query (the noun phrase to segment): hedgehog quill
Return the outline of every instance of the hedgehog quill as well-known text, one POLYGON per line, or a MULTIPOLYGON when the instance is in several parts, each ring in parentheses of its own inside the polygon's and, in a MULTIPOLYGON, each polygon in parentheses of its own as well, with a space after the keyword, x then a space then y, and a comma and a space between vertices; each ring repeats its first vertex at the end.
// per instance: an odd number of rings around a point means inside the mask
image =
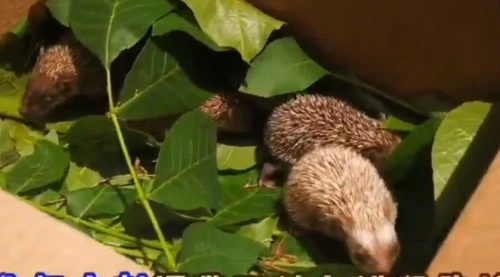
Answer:
POLYGON ((384 161, 402 140, 396 135, 381 128, 382 122, 368 116, 348 103, 331 96, 311 94, 299 95, 294 99, 277 106, 270 115, 264 128, 263 143, 271 159, 264 164, 259 182, 262 187, 273 187, 275 183, 272 176, 277 172, 285 171, 306 153, 318 146, 333 145, 348 147, 358 152, 375 164, 377 168, 381 167, 384 161))
POLYGON ((336 238, 345 242, 352 262, 361 270, 367 273, 389 273, 400 253, 400 246, 395 229, 395 223, 397 215, 397 205, 393 197, 374 165, 358 153, 348 148, 330 145, 318 147, 302 156, 291 168, 289 175, 284 187, 284 206, 292 222, 304 230, 318 231, 330 237, 336 238))
POLYGON ((73 33, 69 32, 62 37, 57 43, 46 47, 42 47, 38 56, 37 61, 33 69, 20 107, 19 112, 23 117, 32 120, 37 120, 42 119, 57 107, 78 96, 86 96, 92 98, 100 98, 105 99, 106 95, 106 79, 105 70, 96 56, 94 55, 76 39, 73 33))

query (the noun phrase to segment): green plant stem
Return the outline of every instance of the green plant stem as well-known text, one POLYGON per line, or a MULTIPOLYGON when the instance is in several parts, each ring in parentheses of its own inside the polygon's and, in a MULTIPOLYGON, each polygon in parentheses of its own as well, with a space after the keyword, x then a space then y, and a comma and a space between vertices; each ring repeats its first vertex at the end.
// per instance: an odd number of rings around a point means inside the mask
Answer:
POLYGON ((154 249, 163 250, 162 245, 157 242, 153 241, 146 240, 140 239, 121 233, 113 231, 109 228, 95 223, 91 223, 81 219, 78 219, 67 214, 59 211, 57 211, 39 204, 33 201, 18 197, 19 200, 25 201, 46 213, 55 217, 62 219, 68 220, 76 224, 79 224, 99 232, 121 239, 125 241, 136 243, 138 242, 143 245, 154 249))
POLYGON ((137 191, 139 199, 143 205, 150 220, 161 244, 167 258, 169 270, 176 271, 176 265, 174 257, 171 253, 162 231, 151 207, 143 191, 140 183, 134 168, 122 133, 120 124, 117 117, 115 113, 115 109, 113 99, 111 84, 111 75, 110 71, 109 66, 106 66, 107 90, 109 106, 111 114, 110 116, 114 125, 122 151, 133 181, 137 191))

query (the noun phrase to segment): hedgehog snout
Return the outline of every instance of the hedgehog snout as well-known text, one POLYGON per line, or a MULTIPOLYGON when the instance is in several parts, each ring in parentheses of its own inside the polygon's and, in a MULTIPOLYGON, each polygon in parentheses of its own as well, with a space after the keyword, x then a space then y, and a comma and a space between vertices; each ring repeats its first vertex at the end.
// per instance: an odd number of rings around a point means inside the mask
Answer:
POLYGON ((386 222, 376 229, 371 231, 356 231, 348 238, 347 243, 351 260, 358 268, 366 273, 373 273, 386 274, 390 272, 399 256, 400 246, 393 224, 386 222))
POLYGON ((24 100, 20 107, 18 111, 20 115, 24 118, 28 120, 34 120, 38 119, 41 114, 43 114, 43 110, 41 108, 38 104, 28 100, 24 100))

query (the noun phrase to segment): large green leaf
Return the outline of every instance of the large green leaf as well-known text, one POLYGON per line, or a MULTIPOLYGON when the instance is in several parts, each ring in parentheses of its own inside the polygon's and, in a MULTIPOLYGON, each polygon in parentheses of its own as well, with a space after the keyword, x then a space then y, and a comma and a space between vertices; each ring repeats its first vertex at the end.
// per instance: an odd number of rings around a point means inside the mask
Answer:
POLYGON ((432 149, 432 163, 434 186, 434 196, 436 203, 434 235, 440 236, 446 228, 450 226, 476 188, 500 146, 500 135, 497 130, 500 119, 500 106, 481 102, 468 102, 449 112, 438 129, 432 149))
POLYGON ((69 14, 69 23, 76 37, 96 55, 100 59, 104 66, 108 67, 114 59, 118 56, 120 52, 133 46, 144 36, 150 26, 157 20, 168 13, 174 8, 168 1, 162 0, 138 0, 134 1, 126 0, 110 0, 106 1, 98 0, 87 0, 83 1, 72 1, 69 14))
POLYGON ((179 264, 178 268, 179 272, 186 272, 190 274, 197 274, 205 272, 217 272, 226 276, 232 276, 236 274, 245 274, 257 260, 258 256, 266 249, 263 245, 250 239, 233 234, 223 232, 219 230, 212 225, 207 223, 193 223, 184 231, 183 238, 183 246, 179 255, 179 264))
POLYGON ((263 97, 269 97, 294 92, 301 91, 307 88, 322 77, 329 73, 326 70, 316 63, 304 53, 293 38, 289 37, 272 41, 264 50, 252 63, 252 65, 247 73, 245 86, 240 87, 240 90, 247 93, 263 97))
POLYGON ((119 116, 126 119, 134 119, 153 118, 180 113, 197 107, 211 97, 211 93, 205 91, 194 85, 183 70, 179 65, 174 57, 161 50, 153 40, 149 40, 141 52, 133 66, 125 81, 120 100, 121 104, 117 111, 119 116))
POLYGON ((243 170, 248 169, 255 165, 255 146, 251 146, 241 147, 227 145, 223 144, 219 144, 217 148, 217 165, 219 170, 225 170, 229 169, 236 170, 243 170))
POLYGON ((156 22, 153 26, 153 36, 160 36, 168 33, 174 31, 181 31, 187 33, 194 38, 200 42, 201 42, 213 50, 218 51, 223 51, 228 49, 219 47, 214 41, 201 30, 194 17, 191 10, 187 8, 177 9, 156 22))
POLYGON ((69 17, 70 7, 72 0, 47 0, 46 5, 50 11, 50 12, 54 18, 58 20, 61 24, 68 27, 69 25, 69 17))
MULTIPOLYGON (((72 146, 85 147, 90 147, 98 145, 101 146, 103 151, 109 150, 120 151, 118 137, 114 126, 111 120, 105 116, 96 115, 92 115, 81 118, 72 124, 65 137, 66 141, 72 146)), ((122 132, 128 148, 133 149, 137 147, 140 147, 149 141, 149 137, 138 131, 133 130, 122 125, 122 132)))
POLYGON ((491 104, 479 102, 472 102, 464 104, 448 113, 437 130, 432 150, 432 161, 435 199, 438 199, 446 186, 450 178, 476 134, 487 115, 490 110, 491 104))
POLYGON ((245 61, 250 62, 262 49, 265 45, 270 34, 275 30, 280 28, 285 23, 268 16, 259 10, 243 0, 208 0, 204 1, 194 0, 181 0, 189 6, 193 13, 202 30, 206 33, 221 47, 231 47, 237 49, 245 61))
POLYGON ((281 196, 281 189, 269 189, 254 187, 245 188, 245 184, 252 185, 257 183, 256 179, 258 175, 256 169, 242 174, 219 176, 222 189, 221 202, 220 208, 215 215, 210 221, 214 224, 219 226, 230 225, 253 219, 259 219, 274 215, 276 211, 275 209, 277 202, 281 196))
POLYGON ((394 116, 389 116, 385 121, 383 125, 384 130, 385 129, 401 131, 407 131, 409 132, 415 129, 416 126, 410 123, 404 121, 394 116))
POLYGON ((28 127, 16 121, 12 120, 4 120, 4 125, 9 129, 10 136, 15 143, 17 151, 23 156, 29 155, 33 153, 34 143, 43 137, 42 134, 36 131, 32 130, 28 127))
POLYGON ((0 156, 5 152, 15 148, 15 145, 13 140, 11 139, 9 131, 9 127, 6 122, 0 119, 0 156))
POLYGON ((209 118, 199 111, 195 110, 185 114, 173 125, 161 147, 156 172, 156 176, 148 194, 149 199, 179 210, 191 210, 202 207, 213 208, 218 208, 220 192, 221 191, 217 177, 216 158, 216 129, 214 124, 209 118))
POLYGON ((68 173, 65 179, 63 188, 64 192, 69 192, 80 189, 87 188, 94 186, 103 179, 99 173, 95 171, 85 167, 81 167, 77 165, 73 162, 71 162, 69 168, 68 173))
POLYGON ((242 236, 250 238, 262 244, 267 248, 269 248, 271 244, 273 235, 275 231, 277 231, 278 217, 268 217, 258 222, 245 225, 238 229, 236 233, 242 236))
POLYGON ((35 145, 33 154, 25 157, 21 158, 7 174, 6 179, 8 190, 16 194, 45 186, 62 179, 69 164, 69 155, 59 146, 45 139, 40 139, 35 145))
POLYGON ((13 73, 0 68, 0 114, 16 118, 21 118, 18 111, 20 106, 26 85, 28 80, 27 76, 18 77, 13 73))
POLYGON ((102 216, 109 216, 122 214, 128 206, 136 200, 137 194, 134 187, 118 187, 106 185, 80 189, 72 191, 67 194, 67 210, 69 214, 79 218, 85 217, 102 216))

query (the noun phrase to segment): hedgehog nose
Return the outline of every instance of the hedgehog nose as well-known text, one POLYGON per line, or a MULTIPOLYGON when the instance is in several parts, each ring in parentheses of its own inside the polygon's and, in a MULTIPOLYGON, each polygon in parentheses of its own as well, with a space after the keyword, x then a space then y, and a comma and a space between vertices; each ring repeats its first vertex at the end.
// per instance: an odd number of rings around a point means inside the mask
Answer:
POLYGON ((36 105, 32 106, 26 105, 21 105, 19 109, 19 114, 24 118, 28 120, 35 120, 37 115, 39 111, 39 107, 36 105))
POLYGON ((375 272, 381 274, 389 274, 393 266, 393 265, 391 262, 387 261, 378 261, 374 266, 372 270, 372 272, 375 272))

